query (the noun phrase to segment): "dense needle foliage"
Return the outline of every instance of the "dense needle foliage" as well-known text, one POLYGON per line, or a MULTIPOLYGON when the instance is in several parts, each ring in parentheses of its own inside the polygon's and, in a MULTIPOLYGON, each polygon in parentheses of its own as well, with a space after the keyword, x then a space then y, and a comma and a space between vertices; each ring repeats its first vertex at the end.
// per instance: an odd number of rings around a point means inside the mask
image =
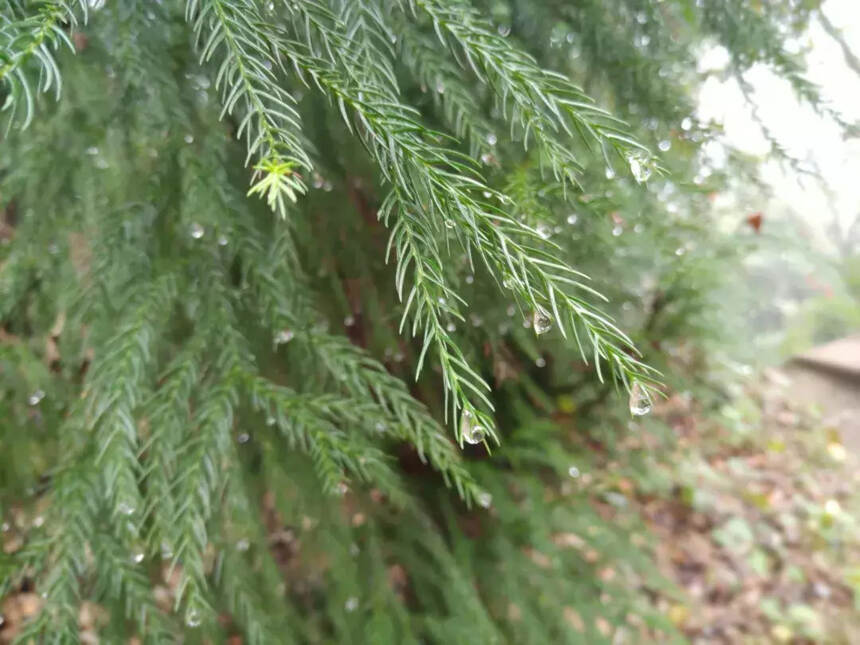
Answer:
POLYGON ((745 243, 710 229, 707 198, 722 184, 699 155, 710 126, 694 122, 695 58, 703 36, 727 47, 736 76, 760 61, 785 76, 803 99, 826 110, 803 74, 802 59, 782 50, 785 30, 802 31, 816 4, 624 0, 468 2, 461 0, 163 0, 0 0, 0 99, 5 130, 0 149, 0 394, 0 505, 27 521, 3 528, 23 537, 2 560, 0 595, 25 586, 42 594, 41 610, 20 635, 46 642, 78 642, 80 604, 88 598, 106 607, 105 642, 194 640, 243 633, 247 643, 520 643, 599 642, 619 623, 645 630, 667 629, 634 583, 649 569, 624 527, 605 522, 570 478, 607 455, 628 429, 628 410, 644 412, 674 374, 670 357, 701 373, 703 346, 724 329, 717 306, 722 279, 745 243), (624 562, 623 579, 597 575, 603 561, 624 562), (591 535, 598 550, 572 550, 577 533, 591 535))

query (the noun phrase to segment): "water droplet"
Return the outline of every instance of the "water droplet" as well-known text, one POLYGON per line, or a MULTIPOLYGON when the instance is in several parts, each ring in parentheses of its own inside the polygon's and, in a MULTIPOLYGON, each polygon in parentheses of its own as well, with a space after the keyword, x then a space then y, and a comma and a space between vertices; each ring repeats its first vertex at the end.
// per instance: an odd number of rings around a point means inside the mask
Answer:
POLYGON ((439 297, 437 300, 440 305, 445 305, 447 301, 446 300, 444 297, 439 297))
POLYGON ((109 163, 103 158, 100 157, 96 159, 95 163, 96 167, 103 170, 108 168, 109 167, 109 163))
POLYGON ((246 432, 241 432, 237 437, 237 439, 238 443, 243 444, 247 443, 250 439, 250 435, 246 432))
POLYGON ((120 501, 117 505, 117 510, 120 514, 128 516, 133 515, 136 509, 133 505, 126 501, 120 501))
POLYGON ((33 521, 33 527, 38 528, 42 526, 43 526, 44 522, 45 521, 43 516, 39 515, 40 516, 35 517, 33 521))
POLYGON ((638 12, 636 15, 636 21, 640 24, 645 24, 647 21, 647 14, 644 12, 638 12))
POLYGON ((446 326, 446 331, 451 332, 452 332, 456 331, 456 327, 454 323, 453 322, 449 322, 446 326))
MULTIPOLYGON (((505 289, 512 290, 516 287, 517 282, 513 276, 507 275, 503 280, 502 285, 505 289)), ((513 314, 508 314, 511 315, 513 314)))
POLYGON ((483 196, 485 199, 489 199, 492 195, 493 194, 489 191, 485 191, 483 192, 483 196))
POLYGON ((355 323, 355 319, 353 315, 347 315, 344 319, 343 323, 345 327, 350 327, 354 325, 355 323))
POLYGON ((513 305, 509 305, 506 310, 506 312, 507 316, 512 317, 515 315, 516 311, 516 307, 513 305))
POLYGON ((652 171, 651 160, 643 155, 637 154, 632 154, 627 156, 627 159, 630 169, 637 183, 641 183, 645 182, 650 178, 652 171))
POLYGON ((272 416, 267 416, 265 422, 267 426, 271 426, 275 425, 276 419, 272 416))
POLYGON ((474 283, 474 275, 473 275, 470 274, 465 277, 465 281, 467 284, 471 284, 474 283))
POLYGON ((542 368, 546 366, 546 360, 541 356, 535 359, 535 364, 537 367, 542 368))
POLYGON ((579 469, 575 465, 571 465, 568 470, 568 473, 570 477, 574 478, 578 478, 581 474, 579 469))
POLYGON ((199 239, 203 237, 205 232, 203 227, 199 223, 193 222, 190 228, 190 234, 193 239, 199 239))
POLYGON ((634 381, 630 391, 629 400, 629 409, 631 414, 635 416, 642 416, 650 412, 652 404, 648 391, 640 385, 638 381, 634 381))
POLYGON ((1 529, 3 533, 9 531, 10 527, 10 526, 9 522, 4 521, 0 527, 0 531, 1 529))
POLYGON ((220 235, 218 238, 217 242, 219 246, 226 246, 228 243, 228 238, 224 235, 220 235))
POLYGON ((492 133, 489 133, 486 138, 487 143, 491 146, 495 146, 497 143, 497 138, 496 134, 492 133))
POLYGON ((838 500, 834 499, 828 499, 824 505, 824 509, 827 514, 833 516, 839 515, 841 512, 841 506, 838 500))
POLYGON ((185 143, 189 144, 193 143, 194 139, 194 137, 190 134, 185 134, 184 139, 185 143))
POLYGON ((670 150, 671 146, 671 141, 668 139, 664 139, 658 142, 658 146, 659 150, 664 151, 664 152, 670 150))
POLYGON ((553 325, 553 320, 551 316, 547 311, 540 307, 539 307, 533 312, 532 321, 536 335, 541 335, 549 331, 553 325))
POLYGON ((28 398, 28 405, 33 406, 38 405, 45 396, 45 392, 40 389, 36 389, 28 398))
POLYGON ((461 434, 466 442, 473 445, 481 443, 484 439, 486 435, 486 431, 480 424, 473 420, 472 413, 465 409, 461 417, 460 426, 461 434))
POLYGON ((615 172, 612 168, 608 167, 605 170, 605 175, 606 179, 613 179, 615 176, 615 172))
POLYGON ((393 360, 396 362, 403 362, 405 358, 405 354, 401 351, 397 351, 393 356, 393 360))
POLYGON ((435 87, 437 93, 442 94, 445 92, 445 87, 441 80, 442 79, 437 79, 435 87))
POLYGON ((485 508, 489 508, 492 503, 492 495, 487 492, 482 492, 477 495, 477 502, 481 507, 485 508))
POLYGON ((483 153, 480 157, 481 161, 486 165, 490 165, 491 164, 493 160, 493 156, 489 153, 483 153))
POLYGON ((451 229, 455 228, 455 223, 452 219, 447 219, 446 218, 445 223, 446 228, 451 229))
POLYGON ((282 329, 275 335, 274 342, 275 346, 287 343, 293 339, 295 334, 292 330, 288 329, 282 329))
POLYGON ((162 541, 160 549, 160 554, 162 559, 166 560, 170 559, 173 555, 173 550, 170 544, 166 541, 162 541))
POLYGON ((345 603, 344 607, 347 612, 352 612, 356 610, 359 605, 359 599, 353 596, 348 598, 345 603))
POLYGON ((511 32, 511 26, 506 24, 502 25, 499 25, 497 29, 498 34, 503 37, 507 37, 511 32))
POLYGON ((189 608, 186 613, 185 618, 186 625, 191 628, 195 628, 200 626, 202 620, 199 611, 194 608, 189 608))
POLYGON ((384 433, 386 430, 386 425, 383 421, 379 421, 375 424, 375 428, 376 432, 380 433, 384 433))
POLYGON ((620 236, 623 232, 623 228, 620 224, 615 226, 614 226, 612 230, 612 235, 616 237, 620 236))
POLYGON ((243 552, 248 551, 250 544, 249 539, 243 538, 237 541, 236 546, 237 550, 243 552))
POLYGON ((545 240, 549 239, 551 236, 551 231, 550 227, 543 223, 537 224, 536 230, 541 238, 545 240))
POLYGON ((680 247, 675 250, 675 255, 677 256, 681 256, 685 253, 685 249, 682 247, 680 247))
POLYGON ((91 146, 86 149, 86 153, 89 155, 94 156, 99 154, 99 148, 95 146, 91 146))
POLYGON ((131 560, 134 564, 138 564, 142 562, 144 558, 144 553, 142 549, 137 549, 132 552, 131 556, 131 560))
POLYGON ((691 118, 690 117, 686 117, 681 121, 681 126, 682 130, 687 131, 689 131, 692 127, 693 123, 691 118))
POLYGON ((315 189, 319 189, 323 187, 324 183, 324 179, 318 172, 313 173, 312 185, 315 189))
POLYGON ((345 495, 349 491, 348 485, 344 482, 339 482, 335 488, 335 493, 341 496, 345 495))
POLYGON ((578 220, 578 216, 575 214, 571 214, 566 218, 567 223, 571 225, 575 225, 576 224, 578 220))
POLYGON ((330 181, 326 180, 323 184, 323 189, 325 192, 329 192, 333 189, 333 185, 330 181))

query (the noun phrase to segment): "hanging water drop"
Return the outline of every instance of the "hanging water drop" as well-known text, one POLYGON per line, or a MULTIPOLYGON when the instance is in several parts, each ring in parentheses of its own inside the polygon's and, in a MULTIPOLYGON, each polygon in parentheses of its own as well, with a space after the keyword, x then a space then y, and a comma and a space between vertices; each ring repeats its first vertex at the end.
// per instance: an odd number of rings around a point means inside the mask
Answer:
POLYGON ((337 495, 342 496, 346 494, 349 490, 348 485, 344 482, 339 482, 336 486, 334 491, 337 495))
POLYGON ((568 470, 568 475, 573 478, 577 478, 581 475, 580 471, 577 466, 573 465, 571 465, 568 470))
POLYGON ((136 509, 133 505, 126 501, 120 501, 117 505, 117 510, 120 514, 128 516, 133 515, 136 509))
POLYGON ((658 146, 659 150, 664 151, 668 151, 671 147, 671 141, 668 139, 664 139, 658 142, 658 146))
POLYGON ((194 137, 190 134, 185 134, 184 139, 185 143, 189 144, 193 143, 194 139, 194 137))
POLYGON ((386 425, 383 421, 379 421, 375 424, 375 428, 376 432, 380 433, 380 434, 385 432, 386 430, 386 425))
POLYGON ((690 117, 686 117, 681 121, 681 126, 682 130, 687 131, 689 131, 692 127, 693 123, 691 118, 690 117))
POLYGON ((173 550, 170 544, 166 541, 162 541, 160 549, 160 554, 162 559, 165 560, 172 558, 173 554, 173 550))
POLYGON ((575 214, 571 214, 566 218, 567 223, 571 225, 575 225, 576 224, 578 220, 578 216, 575 214))
POLYGON ((447 219, 446 218, 445 223, 446 228, 451 229, 455 228, 455 222, 451 219, 447 219))
POLYGON ((355 320, 354 316, 350 314, 345 317, 343 322, 345 327, 350 327, 354 325, 355 324, 355 320))
POLYGON ((344 607, 347 612, 352 612, 356 610, 359 606, 359 602, 357 598, 353 596, 347 599, 345 603, 344 607))
POLYGON ((627 159, 630 169, 637 183, 644 183, 649 179, 652 173, 651 162, 647 157, 639 154, 632 154, 627 156, 627 159))
POLYGON ((266 420, 265 422, 267 426, 271 426, 275 425, 276 419, 272 416, 267 416, 266 420))
POLYGON ((446 326, 446 331, 451 332, 452 332, 456 331, 456 327, 454 323, 453 322, 449 322, 446 326))
POLYGON ((480 157, 481 161, 486 165, 490 165, 492 163, 493 159, 493 155, 489 153, 483 153, 480 157))
POLYGON ((144 551, 138 548, 133 551, 131 555, 131 560, 134 564, 138 564, 142 562, 144 558, 144 551))
POLYGON ((468 284, 472 284, 474 281, 474 275, 473 275, 470 274, 465 277, 465 282, 468 284))
POLYGON ((614 226, 612 230, 612 235, 616 237, 620 236, 623 232, 623 228, 620 224, 615 226, 614 226))
POLYGON ((246 432, 241 432, 237 437, 237 439, 238 443, 243 444, 247 444, 250 439, 250 435, 246 432))
POLYGON ((605 170, 605 175, 606 179, 613 179, 615 176, 615 172, 612 168, 608 167, 605 170))
POLYGON ((540 223, 536 228, 537 233, 542 239, 547 240, 551 237, 551 231, 550 227, 543 223, 540 223))
POLYGON ((293 339, 295 334, 292 330, 288 329, 282 329, 275 335, 274 342, 275 346, 287 343, 293 339))
POLYGON ((481 507, 485 508, 489 508, 492 503, 492 495, 487 492, 482 492, 477 495, 477 502, 481 507))
POLYGON ((460 425, 461 435, 466 442, 473 445, 481 443, 484 439, 486 435, 485 429, 473 419, 472 413, 465 409, 461 417, 460 425))
POLYGON ((194 608, 189 608, 186 613, 185 620, 187 626, 193 628, 200 626, 202 620, 199 611, 194 608))
POLYGON ((487 143, 491 146, 495 146, 497 143, 497 136, 493 133, 489 133, 486 138, 487 143))
POLYGON ((506 310, 506 314, 508 317, 512 317, 515 315, 516 311, 516 307, 513 305, 509 305, 506 310))
POLYGON ((86 149, 86 153, 89 155, 94 156, 99 154, 99 148, 95 146, 91 146, 86 149))
POLYGON ((630 391, 629 402, 629 409, 632 416, 642 416, 650 412, 652 404, 648 391, 641 386, 639 382, 634 381, 630 391))
POLYGON ((205 230, 199 223, 195 222, 190 226, 190 234, 193 239, 200 239, 204 236, 205 230))
POLYGON ((244 552, 249 550, 250 544, 249 540, 245 538, 239 539, 236 544, 237 551, 244 552))
POLYGON ((224 235, 220 235, 217 241, 219 246, 226 246, 228 243, 228 238, 224 235))
POLYGON ((36 389, 28 398, 28 405, 33 406, 38 405, 45 396, 45 392, 40 389, 36 389))
POLYGON ((324 183, 323 177, 319 173, 315 172, 313 174, 312 185, 315 189, 319 189, 323 187, 324 183))
MULTIPOLYGON (((506 289, 513 290, 516 286, 516 280, 512 276, 508 275, 503 279, 502 286, 506 289)), ((511 315, 513 314, 508 314, 511 315)))
POLYGON ((541 335, 550 331, 553 325, 553 320, 551 316, 547 311, 540 307, 539 307, 533 312, 532 321, 536 335, 541 335))
POLYGON ((541 356, 539 356, 539 357, 535 359, 535 364, 537 367, 542 368, 546 366, 546 360, 541 356))

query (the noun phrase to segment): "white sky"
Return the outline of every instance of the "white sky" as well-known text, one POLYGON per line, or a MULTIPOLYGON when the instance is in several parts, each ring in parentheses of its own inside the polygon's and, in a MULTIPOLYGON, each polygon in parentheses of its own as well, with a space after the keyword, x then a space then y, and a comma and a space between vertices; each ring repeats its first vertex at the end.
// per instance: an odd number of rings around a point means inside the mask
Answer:
MULTIPOLYGON (((761 118, 784 147, 795 157, 816 164, 826 178, 834 199, 831 209, 824 192, 813 180, 805 179, 799 184, 797 174, 788 169, 784 171, 777 161, 765 161, 761 175, 773 188, 775 195, 769 206, 775 209, 790 207, 819 234, 819 241, 824 241, 824 230, 835 214, 844 226, 860 212, 860 139, 845 140, 834 123, 816 115, 810 108, 800 105, 787 83, 762 66, 756 66, 744 76, 754 86, 754 97, 761 118)), ((840 47, 815 20, 804 40, 788 44, 807 50, 808 78, 820 86, 823 97, 850 122, 860 122, 860 78, 846 64, 840 47)), ((745 152, 764 157, 769 148, 736 83, 711 76, 701 91, 698 117, 704 122, 714 120, 724 125, 727 143, 745 152)), ((843 37, 860 58, 860 0, 826 0, 822 9, 834 26, 842 30, 843 37)), ((699 66, 702 71, 721 68, 725 63, 725 51, 718 47, 705 53, 699 66)))

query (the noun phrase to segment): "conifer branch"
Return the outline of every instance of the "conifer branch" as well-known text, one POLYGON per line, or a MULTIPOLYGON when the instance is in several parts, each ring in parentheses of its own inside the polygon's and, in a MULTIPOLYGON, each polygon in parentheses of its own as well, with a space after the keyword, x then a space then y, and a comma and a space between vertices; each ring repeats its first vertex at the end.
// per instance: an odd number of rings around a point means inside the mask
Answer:
POLYGON ((415 15, 424 14, 429 17, 441 45, 449 50, 462 65, 467 66, 494 91, 503 117, 510 111, 512 125, 517 124, 526 149, 532 134, 540 146, 544 160, 552 170, 556 180, 575 184, 583 166, 573 151, 569 140, 575 133, 586 147, 596 144, 602 147, 609 145, 622 155, 639 154, 650 155, 647 149, 624 130, 624 123, 596 105, 593 100, 564 76, 541 68, 530 55, 507 42, 477 10, 463 0, 398 0, 397 4, 415 15))
POLYGON ((274 72, 274 62, 268 54, 269 45, 258 26, 262 21, 255 2, 248 0, 187 0, 186 19, 193 26, 200 49, 200 63, 209 62, 218 51, 223 58, 216 76, 215 87, 222 92, 224 107, 221 115, 237 113, 241 117, 236 135, 240 139, 245 137, 248 149, 246 164, 254 157, 259 158, 254 167, 256 181, 248 193, 262 196, 271 208, 282 217, 286 217, 287 200, 293 202, 307 190, 299 171, 311 172, 312 164, 304 149, 299 115, 294 106, 296 101, 278 82, 274 72))
POLYGON ((247 229, 242 236, 243 244, 240 250, 248 279, 256 294, 271 330, 287 329, 296 333, 295 342, 304 344, 344 391, 357 400, 371 393, 389 416, 385 421, 375 424, 374 430, 407 441, 416 448, 421 459, 428 459, 430 464, 439 471, 447 485, 453 485, 467 504, 472 502, 482 491, 463 464, 459 454, 448 440, 443 429, 422 404, 411 396, 402 380, 390 374, 385 367, 360 348, 350 343, 347 339, 312 328, 311 321, 317 317, 308 296, 309 287, 300 267, 288 232, 282 232, 267 251, 253 231, 247 229))
POLYGON ((352 39, 364 43, 361 51, 354 51, 344 33, 361 34, 361 30, 378 29, 378 20, 363 20, 360 13, 346 9, 342 18, 356 23, 350 26, 335 16, 298 21, 315 27, 305 38, 320 41, 318 50, 337 53, 329 62, 313 56, 302 43, 274 34, 269 39, 295 67, 308 73, 316 84, 334 94, 346 119, 345 106, 353 108, 366 146, 394 187, 379 211, 379 218, 392 228, 388 251, 395 250, 398 262, 396 281, 398 295, 405 304, 401 331, 412 317, 411 334, 422 333, 423 347, 416 371, 420 371, 428 349, 435 346, 448 398, 446 408, 456 422, 460 410, 471 415, 495 439, 490 418, 470 401, 478 400, 491 411, 493 406, 485 394, 489 386, 468 364, 459 347, 447 331, 449 321, 462 318, 458 307, 464 300, 446 284, 442 256, 435 239, 453 234, 470 260, 475 251, 500 283, 513 292, 528 311, 553 313, 563 336, 570 330, 582 350, 577 326, 583 330, 599 376, 603 379, 600 362, 605 360, 612 376, 629 388, 635 380, 647 385, 654 383, 654 372, 627 352, 635 352, 632 342, 607 318, 571 291, 576 290, 599 295, 582 281, 584 275, 558 261, 538 232, 512 219, 490 201, 511 204, 510 198, 485 184, 473 162, 448 149, 426 141, 426 128, 416 120, 414 112, 400 102, 382 51, 371 51, 374 43, 386 40, 383 31, 352 39), (404 292, 405 277, 412 265, 412 290, 404 292))
POLYGON ((63 22, 76 23, 74 4, 78 4, 86 21, 87 5, 86 0, 68 2, 64 0, 41 0, 35 4, 36 13, 31 15, 16 15, 16 11, 10 7, 10 16, 0 16, 0 95, 7 93, 0 110, 10 110, 8 126, 12 125, 18 100, 23 99, 25 112, 21 128, 26 128, 31 122, 35 107, 34 93, 23 66, 33 57, 37 60, 41 71, 37 91, 47 92, 53 87, 58 99, 62 88, 62 77, 50 48, 58 49, 63 44, 74 52, 74 46, 62 27, 63 22))

